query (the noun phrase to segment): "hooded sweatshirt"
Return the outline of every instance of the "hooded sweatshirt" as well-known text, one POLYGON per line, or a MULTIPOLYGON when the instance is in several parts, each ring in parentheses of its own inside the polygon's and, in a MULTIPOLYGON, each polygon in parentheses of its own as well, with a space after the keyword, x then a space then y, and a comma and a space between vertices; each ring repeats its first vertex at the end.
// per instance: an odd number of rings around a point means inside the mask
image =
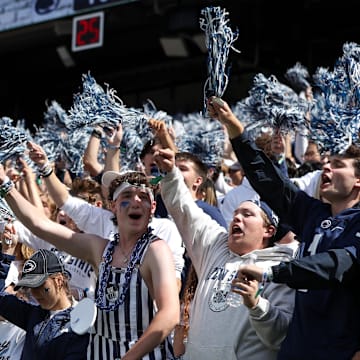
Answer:
MULTIPOLYGON (((286 334, 289 323, 291 319, 294 305, 294 290, 283 284, 267 283, 256 307, 250 310, 244 304, 237 308, 229 306, 225 300, 230 290, 230 283, 235 276, 239 265, 250 257, 250 253, 242 256, 233 253, 228 246, 228 234, 226 230, 213 220, 196 205, 184 182, 180 171, 175 167, 162 179, 162 196, 168 210, 182 234, 183 240, 199 279, 197 289, 191 307, 190 326, 184 359, 209 360, 225 359, 230 360, 271 360, 276 358, 279 347, 286 334)), ((286 247, 275 247, 254 251, 257 256, 256 264, 264 267, 277 264, 281 261, 289 261, 292 257, 293 251, 286 247)))

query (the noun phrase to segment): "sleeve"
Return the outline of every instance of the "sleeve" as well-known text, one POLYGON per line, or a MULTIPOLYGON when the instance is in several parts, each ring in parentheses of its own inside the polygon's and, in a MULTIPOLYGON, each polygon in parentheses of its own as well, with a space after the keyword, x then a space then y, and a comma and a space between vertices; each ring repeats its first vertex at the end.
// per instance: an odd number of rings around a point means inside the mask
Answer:
POLYGON ((213 246, 216 241, 221 234, 227 234, 226 229, 221 226, 200 208, 195 202, 191 195, 189 190, 185 184, 183 177, 179 169, 175 168, 162 179, 161 191, 164 202, 178 229, 180 229, 183 242, 197 271, 208 254, 208 249, 213 246))
POLYGON ((289 286, 296 289, 324 289, 337 286, 341 283, 346 286, 352 289, 359 276, 357 266, 353 266, 355 260, 347 249, 333 249, 326 252, 304 257, 300 259, 295 259, 287 263, 281 263, 272 267, 273 275, 273 282, 280 283, 285 283, 289 286))
POLYGON ((322 171, 321 170, 318 170, 307 173, 301 177, 294 178, 291 178, 291 181, 301 190, 307 193, 308 195, 316 198, 319 199, 318 189, 319 185, 319 181, 321 176, 322 171))
POLYGON ((286 219, 290 211, 295 198, 299 190, 290 180, 282 175, 280 171, 265 154, 262 150, 258 149, 245 131, 243 134, 231 140, 234 151, 245 172, 247 178, 254 189, 260 196, 278 215, 281 219, 286 219))
POLYGON ((294 147, 294 155, 296 159, 299 163, 303 163, 304 159, 304 155, 307 147, 308 145, 308 137, 307 130, 303 130, 302 132, 296 132, 295 136, 294 147))
POLYGON ((52 249, 54 246, 46 241, 40 238, 34 234, 20 222, 16 220, 15 222, 14 220, 14 226, 20 242, 36 250, 39 249, 52 249))
POLYGON ((292 317, 295 300, 295 290, 290 288, 287 285, 270 283, 266 285, 262 295, 259 300, 258 304, 253 308, 249 310, 249 318, 252 325, 262 343, 269 348, 274 350, 278 350, 287 333, 288 327, 292 317))
POLYGON ((113 215, 110 211, 90 204, 82 199, 71 196, 69 196, 66 201, 61 208, 74 221, 79 229, 88 233, 92 233, 102 237, 108 237, 110 233, 114 228, 113 223, 111 219, 113 215))
POLYGON ((224 175, 222 171, 220 171, 220 173, 214 184, 217 191, 224 195, 234 188, 234 187, 228 184, 225 180, 224 175))
POLYGON ((10 265, 13 260, 15 260, 15 256, 0 253, 0 291, 3 291, 5 287, 5 281, 7 277, 9 271, 10 265))
POLYGON ((39 308, 41 307, 32 305, 26 302, 19 299, 14 295, 9 294, 5 292, 0 292, 0 315, 2 316, 15 325, 27 331, 27 325, 28 327, 30 317, 37 311, 46 311, 39 308))

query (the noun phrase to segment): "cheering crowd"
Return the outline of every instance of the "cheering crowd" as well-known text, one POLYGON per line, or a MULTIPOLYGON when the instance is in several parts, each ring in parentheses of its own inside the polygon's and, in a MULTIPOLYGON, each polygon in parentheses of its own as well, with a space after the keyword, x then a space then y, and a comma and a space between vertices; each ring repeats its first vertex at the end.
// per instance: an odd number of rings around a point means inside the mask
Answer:
POLYGON ((360 167, 358 66, 360 46, 344 43, 343 52, 332 72, 320 68, 311 80, 300 63, 286 73, 293 88, 279 82, 275 76, 257 75, 247 98, 232 106, 219 96, 207 96, 205 103, 206 113, 175 120, 148 104, 143 110, 128 108, 118 101, 112 90, 103 91, 89 74, 83 77, 84 92, 78 95, 68 117, 53 102, 43 127, 32 136, 7 119, 0 120, 4 131, 0 137, 0 230, 1 234, 0 359, 141 359, 348 360, 360 360, 360 320, 357 316, 359 267, 357 259, 360 233, 360 167))

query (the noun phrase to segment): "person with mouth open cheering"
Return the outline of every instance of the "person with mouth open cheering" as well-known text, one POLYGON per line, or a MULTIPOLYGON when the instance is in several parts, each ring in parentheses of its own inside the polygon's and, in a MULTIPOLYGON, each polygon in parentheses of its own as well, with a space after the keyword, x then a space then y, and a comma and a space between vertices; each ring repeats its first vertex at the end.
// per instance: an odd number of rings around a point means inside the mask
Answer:
MULTIPOLYGON (((166 359, 172 356, 170 334, 179 320, 180 314, 179 298, 173 257, 168 245, 152 233, 149 223, 151 217, 154 213, 156 204, 152 192, 145 174, 133 171, 117 176, 111 183, 109 193, 115 203, 117 223, 121 225, 119 231, 111 241, 92 234, 77 233, 48 219, 17 192, 12 182, 6 177, 3 167, 0 165, 0 192, 18 219, 36 235, 50 242, 60 249, 91 264, 98 274, 95 301, 97 309, 97 316, 94 324, 90 330, 90 339, 86 357, 93 360, 108 359, 166 359)), ((49 168, 42 171, 48 175, 53 171, 49 168)))
POLYGON ((360 223, 360 148, 353 143, 340 153, 334 153, 323 167, 320 188, 320 200, 310 197, 281 175, 266 155, 258 149, 246 131, 242 122, 237 119, 226 102, 221 99, 212 97, 208 102, 208 112, 211 117, 218 120, 227 128, 233 149, 252 186, 258 193, 277 213, 284 222, 291 226, 300 241, 299 259, 269 267, 254 267, 249 265, 241 269, 240 277, 250 277, 269 283, 286 284, 297 290, 294 314, 286 337, 281 346, 277 360, 327 359, 340 360, 359 360, 360 336, 359 289, 356 285, 359 279, 360 223))

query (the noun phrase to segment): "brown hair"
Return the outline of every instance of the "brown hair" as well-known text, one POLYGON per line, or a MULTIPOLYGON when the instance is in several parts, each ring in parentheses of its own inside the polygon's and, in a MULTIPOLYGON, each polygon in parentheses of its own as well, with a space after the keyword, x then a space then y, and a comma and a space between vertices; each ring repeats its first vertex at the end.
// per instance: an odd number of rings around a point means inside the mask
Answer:
POLYGON ((127 182, 130 184, 138 186, 140 185, 144 185, 147 187, 151 188, 151 185, 150 185, 146 175, 144 173, 140 172, 131 171, 118 176, 111 183, 109 187, 109 195, 108 199, 112 201, 115 190, 122 184, 122 183, 127 182))
POLYGON ((210 178, 206 178, 199 186, 197 190, 197 194, 200 199, 214 206, 218 206, 218 202, 214 183, 210 178))
POLYGON ((187 337, 189 329, 190 309, 191 305, 198 283, 198 278, 194 267, 192 262, 189 267, 188 272, 186 278, 185 285, 181 300, 181 304, 183 305, 183 312, 184 340, 187 337))
POLYGON ((147 141, 143 147, 141 151, 140 156, 139 156, 141 160, 145 157, 145 155, 152 152, 152 147, 158 144, 162 145, 161 144, 160 140, 156 137, 154 137, 154 138, 147 141))
POLYGON ((358 178, 360 175, 360 149, 358 146, 354 145, 350 145, 346 150, 345 152, 341 154, 335 155, 335 157, 345 159, 353 159, 353 165, 355 170, 355 174, 358 178))
POLYGON ((90 178, 80 178, 78 177, 73 180, 70 192, 71 196, 79 197, 85 200, 91 204, 94 204, 99 201, 103 202, 103 207, 106 208, 106 201, 103 196, 101 185, 96 181, 90 178))
POLYGON ((179 152, 175 154, 175 159, 179 161, 188 161, 193 163, 194 164, 194 168, 198 175, 202 177, 204 182, 206 180, 208 171, 208 168, 206 164, 200 160, 200 158, 193 154, 189 152, 179 152))

